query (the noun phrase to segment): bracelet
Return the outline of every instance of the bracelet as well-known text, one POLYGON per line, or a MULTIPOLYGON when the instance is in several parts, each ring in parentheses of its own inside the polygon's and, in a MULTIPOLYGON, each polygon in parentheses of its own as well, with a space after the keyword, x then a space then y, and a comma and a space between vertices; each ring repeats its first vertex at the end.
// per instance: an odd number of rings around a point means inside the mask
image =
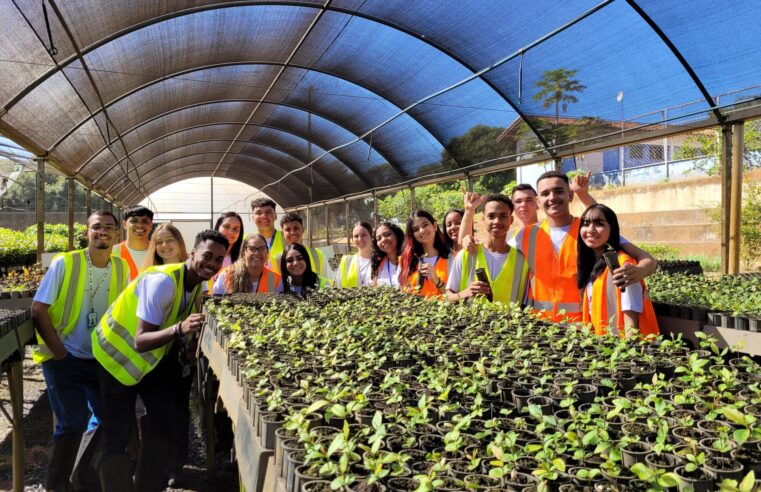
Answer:
POLYGON ((180 327, 180 323, 178 323, 173 326, 173 330, 172 332, 175 338, 181 338, 182 336, 181 330, 180 327))
POLYGON ((436 287, 437 289, 441 289, 444 285, 444 283, 439 277, 437 285, 436 283, 436 287))

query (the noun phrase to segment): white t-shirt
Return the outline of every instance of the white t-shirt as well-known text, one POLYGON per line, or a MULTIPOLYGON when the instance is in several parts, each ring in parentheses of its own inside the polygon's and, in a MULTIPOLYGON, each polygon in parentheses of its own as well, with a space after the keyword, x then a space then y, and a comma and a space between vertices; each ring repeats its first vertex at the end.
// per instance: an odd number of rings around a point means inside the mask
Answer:
MULTIPOLYGON (((152 274, 144 277, 139 281, 135 289, 135 294, 138 299, 136 314, 138 318, 154 325, 161 325, 164 321, 170 310, 175 300, 175 290, 174 281, 168 275, 160 274, 152 274)), ((183 311, 187 305, 192 299, 192 292, 183 291, 183 296, 179 308, 179 312, 183 311)))
MULTIPOLYGON (((142 250, 136 250, 131 248, 127 245, 127 249, 135 264, 138 270, 138 271, 142 271, 142 265, 146 257, 147 257, 148 249, 142 250)), ((120 256, 121 242, 113 247, 112 251, 115 256, 120 256)))
POLYGON ((377 273, 376 284, 378 286, 390 286, 396 288, 400 288, 399 275, 399 269, 398 264, 393 264, 386 258, 381 264, 377 273))
MULTIPOLYGON (((359 258, 358 271, 358 286, 366 286, 370 285, 371 279, 371 259, 362 257, 358 255, 351 255, 359 258)), ((339 288, 342 287, 341 282, 341 272, 339 268, 335 276, 335 287, 339 288)), ((350 268, 351 262, 355 261, 351 258, 347 258, 347 268, 350 268)))
MULTIPOLYGON (((510 253, 494 253, 483 247, 485 257, 491 280, 495 279, 499 274, 509 254, 510 253)), ((460 251, 455 258, 450 271, 447 285, 447 289, 453 292, 460 292, 460 284, 463 268, 463 251, 460 251)), ((469 282, 473 281, 473 278, 469 278, 469 282)), ((472 276, 475 276, 474 271, 472 276)))
MULTIPOLYGON (((562 227, 549 227, 550 236, 556 255, 559 252, 571 226, 570 224, 562 227)), ((520 234, 508 235, 507 243, 512 247, 516 246, 517 236, 520 234)), ((620 240, 621 245, 627 244, 629 242, 621 235, 620 240)), ((522 241, 523 236, 523 232, 525 229, 519 230, 522 241)))
MULTIPOLYGON (((621 301, 622 311, 633 311, 641 314, 643 310, 643 291, 641 283, 636 283, 626 287, 624 292, 621 293, 621 301)), ((588 301, 588 308, 591 313, 592 308, 593 282, 587 283, 586 290, 588 301)), ((609 285, 613 285, 610 282, 609 285)))
POLYGON ((232 255, 226 255, 223 260, 222 269, 229 267, 233 262, 231 256, 232 255))
MULTIPOLYGON (((108 307, 108 290, 110 286, 111 269, 92 267, 92 289, 94 293, 92 303, 88 294, 89 278, 85 278, 85 290, 78 320, 72 330, 62 341, 67 351, 76 357, 84 359, 93 359, 91 340, 92 329, 88 327, 88 315, 92 307, 99 322, 108 307)), ((65 274, 65 270, 63 258, 57 258, 52 262, 35 295, 34 300, 52 306, 60 292, 65 274)))
MULTIPOLYGON (((226 281, 226 277, 230 270, 223 270, 219 275, 213 286, 213 290, 212 294, 216 295, 227 294, 225 283, 226 281)), ((251 282, 251 292, 256 292, 259 284, 259 279, 251 282)), ((283 292, 282 281, 276 285, 275 292, 283 292)))

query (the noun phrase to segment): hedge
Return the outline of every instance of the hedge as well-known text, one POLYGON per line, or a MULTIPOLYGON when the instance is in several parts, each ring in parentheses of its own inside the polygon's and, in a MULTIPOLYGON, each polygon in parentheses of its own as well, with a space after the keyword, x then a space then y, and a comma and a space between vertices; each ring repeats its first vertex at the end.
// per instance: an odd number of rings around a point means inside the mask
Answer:
MULTIPOLYGON (((18 231, 0 227, 0 267, 7 267, 31 265, 36 262, 37 240, 36 224, 22 231, 18 231)), ((64 224, 45 224, 45 252, 63 252, 68 250, 68 226, 64 224)), ((86 225, 75 223, 75 248, 81 248, 86 246, 86 225)))

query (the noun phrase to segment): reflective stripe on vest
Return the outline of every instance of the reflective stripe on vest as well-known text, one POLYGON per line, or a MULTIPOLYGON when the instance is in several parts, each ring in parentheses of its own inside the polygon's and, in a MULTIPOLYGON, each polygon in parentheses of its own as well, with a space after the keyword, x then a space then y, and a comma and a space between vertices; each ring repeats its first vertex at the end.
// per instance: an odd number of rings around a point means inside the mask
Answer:
MULTIPOLYGON (((85 285, 87 263, 84 249, 55 255, 64 262, 64 277, 57 298, 47 309, 53 326, 61 340, 67 337, 75 327, 80 317, 81 309, 85 302, 84 296, 86 291, 85 285)), ((128 266, 125 261, 114 256, 110 256, 109 260, 111 264, 111 276, 109 280, 108 302, 110 305, 126 287, 128 282, 127 275, 128 266)), ((41 363, 52 358, 52 353, 45 344, 38 332, 36 336, 38 345, 32 347, 32 355, 34 362, 41 363)))
MULTIPOLYGON (((597 335, 604 335, 608 333, 614 336, 621 337, 626 337, 625 318, 623 314, 621 300, 621 291, 613 284, 611 271, 606 267, 602 273, 594 280, 592 290, 591 313, 589 309, 589 301, 586 287, 583 296, 583 322, 592 324, 594 331, 597 335)), ((643 310, 639 317, 639 334, 644 337, 650 337, 659 335, 659 329, 656 317, 644 283, 640 281, 643 291, 643 310)), ((629 263, 637 264, 632 258, 623 253, 619 253, 619 264, 629 263)))
POLYGON ((257 293, 275 292, 277 287, 280 282, 280 276, 276 273, 265 267, 263 271, 257 287, 257 293))
POLYGON ((469 255, 467 250, 463 250, 463 269, 460 281, 460 291, 466 290, 470 282, 474 281, 476 268, 484 268, 491 286, 493 302, 512 303, 523 303, 528 275, 528 265, 522 253, 515 248, 511 248, 502 266, 496 279, 492 279, 483 249, 483 245, 479 244, 476 259, 469 255), (516 267, 520 267, 520 271, 516 272, 516 267))
MULTIPOLYGON (((426 278, 421 289, 418 288, 418 271, 414 271, 408 277, 408 286, 405 290, 408 292, 428 298, 433 297, 440 296, 442 295, 430 279, 426 278)), ((448 276, 450 267, 450 263, 455 256, 451 254, 449 258, 439 258, 434 267, 434 271, 441 281, 446 285, 448 281, 448 276)))
POLYGON ((551 238, 548 224, 546 220, 540 226, 535 224, 525 227, 522 231, 519 247, 526 257, 532 274, 531 285, 531 306, 538 311, 543 311, 542 316, 555 321, 581 321, 582 315, 581 296, 576 282, 577 270, 577 245, 580 222, 578 218, 574 218, 559 251, 556 254, 551 238))
POLYGON ((282 233, 282 231, 275 229, 271 242, 267 240, 269 251, 268 262, 267 266, 277 273, 279 269, 279 265, 277 264, 279 257, 282 253, 286 245, 282 233))
POLYGON ((305 246, 311 263, 312 270, 317 274, 322 275, 323 271, 323 257, 320 251, 309 246, 305 246), (315 262, 315 256, 318 259, 315 262))
POLYGON ((119 256, 127 262, 129 268, 130 276, 130 281, 134 280, 138 276, 139 270, 132 257, 127 247, 126 241, 119 244, 119 256))
POLYGON ((111 305, 92 334, 93 354, 98 361, 113 377, 126 386, 135 385, 158 364, 171 347, 171 343, 150 351, 141 353, 135 349, 135 339, 138 322, 136 311, 139 300, 135 294, 138 283, 148 275, 168 275, 174 283, 175 294, 173 303, 167 307, 160 329, 163 329, 185 319, 190 313, 195 311, 195 301, 202 289, 202 282, 195 287, 182 313, 180 313, 180 305, 184 296, 184 264, 170 264, 151 267, 141 273, 111 305))
POLYGON ((355 287, 359 287, 359 254, 355 255, 346 255, 341 258, 341 262, 339 267, 340 283, 342 288, 355 287))

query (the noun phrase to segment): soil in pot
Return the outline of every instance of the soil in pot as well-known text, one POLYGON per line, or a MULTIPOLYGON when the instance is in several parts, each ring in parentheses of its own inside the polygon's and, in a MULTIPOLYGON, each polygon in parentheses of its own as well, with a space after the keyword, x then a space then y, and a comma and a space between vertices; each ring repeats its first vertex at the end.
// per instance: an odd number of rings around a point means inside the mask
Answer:
POLYGON ((368 484, 366 480, 362 480, 350 486, 348 490, 352 492, 385 492, 387 487, 377 482, 372 483, 374 484, 368 484))
POLYGON ((517 470, 513 470, 510 474, 503 477, 504 488, 511 491, 524 491, 535 485, 537 482, 536 478, 530 474, 518 472, 517 470))
POLYGON ((308 464, 298 466, 295 471, 294 484, 294 490, 302 490, 302 488, 306 483, 317 480, 321 478, 318 472, 319 467, 312 469, 314 465, 308 464))
POLYGON ((301 492, 333 492, 330 486, 331 482, 326 480, 313 480, 315 481, 308 482, 302 485, 301 492))
POLYGON ((655 453, 648 453, 645 458, 645 463, 649 468, 656 469, 663 469, 669 471, 673 471, 678 466, 682 465, 685 461, 681 458, 671 453, 663 453, 659 454, 655 453))
POLYGON ((553 406, 553 401, 551 398, 544 396, 535 396, 528 399, 528 405, 535 405, 539 406, 541 410, 543 415, 552 415, 554 411, 553 406))
POLYGON ((747 446, 747 442, 746 444, 737 449, 733 450, 730 454, 734 460, 743 464, 746 472, 753 471, 757 477, 761 477, 761 448, 758 444, 751 446, 747 446))
POLYGON ((711 456, 713 457, 707 457, 704 466, 706 472, 718 481, 722 481, 725 479, 730 479, 740 481, 743 477, 743 464, 728 457, 711 456))
POLYGON ((573 394, 577 399, 579 403, 592 403, 597 395, 597 386, 590 384, 579 384, 573 387, 573 394))
POLYGON ((419 486, 419 482, 417 479, 404 477, 396 477, 388 480, 387 485, 388 489, 392 492, 407 492, 416 490, 419 486))
POLYGON ((651 451, 650 445, 645 442, 628 442, 621 451, 622 462, 625 467, 630 468, 637 463, 646 463, 646 457, 651 451))
POLYGON ((713 479, 703 469, 699 469, 693 472, 687 472, 684 466, 680 466, 675 469, 675 472, 683 483, 679 490, 691 490, 694 492, 710 492, 714 490, 713 479))
POLYGON ((501 479, 482 474, 472 474, 466 476, 464 480, 465 486, 468 490, 496 490, 500 489, 502 485, 502 481, 501 479))

